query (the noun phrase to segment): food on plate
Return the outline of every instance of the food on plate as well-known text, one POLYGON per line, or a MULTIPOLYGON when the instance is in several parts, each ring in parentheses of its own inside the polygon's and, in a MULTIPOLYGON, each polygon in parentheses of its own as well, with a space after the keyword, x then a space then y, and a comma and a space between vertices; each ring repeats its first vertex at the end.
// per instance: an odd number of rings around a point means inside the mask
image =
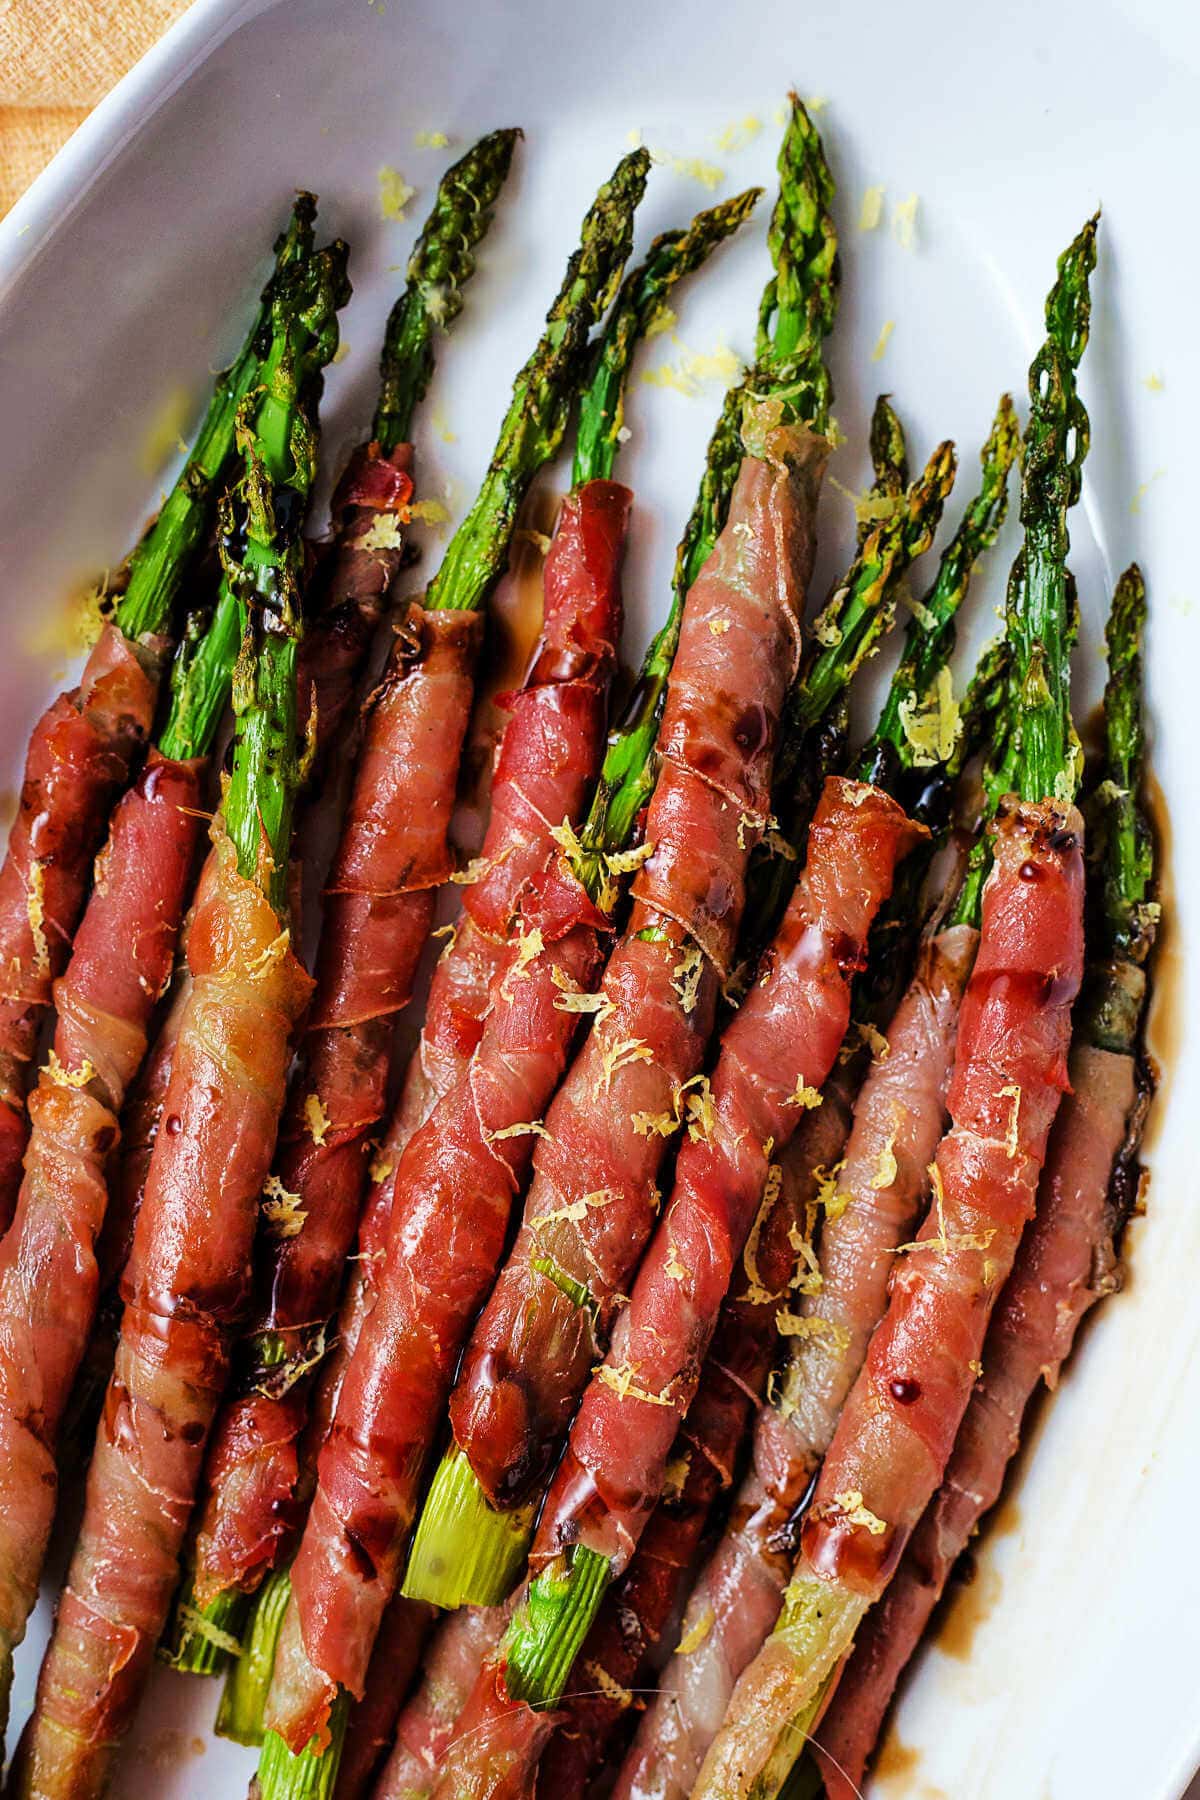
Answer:
POLYGON ((790 97, 752 365, 726 392, 677 554, 668 611, 632 680, 621 673, 625 548, 652 520, 617 478, 638 349, 673 322, 678 287, 753 215, 758 188, 708 207, 626 270, 653 158, 639 143, 598 192, 472 503, 418 601, 399 594, 424 519, 410 435, 522 135, 493 130, 443 174, 386 325, 371 434, 345 458, 324 543, 302 537, 318 470, 318 410, 349 291, 346 244, 315 248, 313 197, 299 194, 248 339, 217 387, 184 469, 124 570, 84 676, 37 724, 0 882, 0 1700, 4 1710, 60 1497, 89 1464, 81 1523, 7 1791, 30 1800, 104 1793, 158 1651, 177 1674, 225 1674, 216 1730, 258 1750, 257 1800, 552 1800, 601 1790, 623 1800, 850 1800, 865 1779, 894 1691, 970 1538, 1000 1493, 1034 1391, 1054 1384, 1084 1315, 1120 1282, 1121 1233, 1142 1192, 1139 1145, 1155 1077, 1142 1042, 1158 911, 1158 855, 1145 804, 1144 581, 1132 566, 1110 611, 1102 747, 1087 771, 1070 704, 1079 610, 1066 557, 1091 427, 1075 382, 1088 337, 1098 215, 1060 257, 1022 429, 1006 394, 981 452, 981 480, 918 600, 908 570, 934 543, 957 469, 949 441, 910 479, 905 433, 887 395, 876 402, 849 566, 808 617, 826 462, 839 437, 826 354, 842 288, 832 177, 811 109, 790 97), (491 615, 533 485, 572 435, 574 465, 541 559, 541 618, 523 679, 502 695, 484 791, 465 794, 464 753, 492 672, 491 615), (974 572, 1002 529, 1017 465, 1022 533, 1003 623, 957 697, 952 662, 974 572), (861 675, 904 608, 903 645, 864 743, 856 725, 861 675), (311 975, 299 958, 301 895, 316 894, 311 975), (458 868, 459 832, 482 812, 479 852, 458 868))

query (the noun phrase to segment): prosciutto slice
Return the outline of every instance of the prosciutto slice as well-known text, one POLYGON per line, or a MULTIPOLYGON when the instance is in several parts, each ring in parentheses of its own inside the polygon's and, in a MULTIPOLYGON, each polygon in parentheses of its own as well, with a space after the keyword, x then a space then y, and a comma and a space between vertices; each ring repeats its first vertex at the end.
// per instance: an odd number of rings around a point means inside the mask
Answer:
POLYGON ((21 1163, 29 1127, 25 1104, 28 1068, 56 979, 63 970, 87 891, 93 858, 102 844, 114 801, 128 780, 132 758, 149 738, 165 647, 156 641, 133 645, 110 623, 92 649, 78 687, 57 697, 37 723, 29 741, 18 809, 0 871, 0 1229, 10 1222, 21 1180, 21 1163))
POLYGON ((150 1015, 171 970, 200 827, 198 763, 167 760, 154 751, 141 775, 115 809, 107 845, 97 861, 95 885, 66 970, 54 985, 57 1024, 51 1053, 28 1104, 32 1128, 15 1218, 0 1244, 0 1667, 6 1675, 35 1598, 57 1497, 55 1450, 59 1426, 93 1322, 98 1284, 95 1244, 107 1201, 107 1171, 125 1091, 145 1052, 150 1015))
POLYGON ((119 1345, 89 1473, 85 1516, 59 1606, 56 1630, 40 1672, 37 1712, 22 1738, 12 1784, 16 1793, 71 1797, 100 1791, 144 1684, 178 1574, 179 1554, 213 1417, 228 1374, 233 1329, 248 1300, 251 1248, 263 1184, 269 1172, 292 1037, 312 988, 260 887, 239 875, 232 845, 221 837, 213 873, 188 937, 192 991, 177 1043, 164 1113, 122 1290, 125 1302, 119 1345))

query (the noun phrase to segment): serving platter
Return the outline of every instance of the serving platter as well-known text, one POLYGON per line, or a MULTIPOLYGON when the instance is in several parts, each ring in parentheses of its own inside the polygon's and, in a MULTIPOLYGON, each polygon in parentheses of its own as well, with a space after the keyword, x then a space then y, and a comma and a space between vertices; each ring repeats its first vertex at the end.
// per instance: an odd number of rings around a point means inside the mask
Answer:
MULTIPOLYGON (((201 0, 85 126, 0 228, 0 631, 0 791, 11 814, 27 730, 72 659, 72 604, 82 582, 118 560, 166 483, 210 375, 236 344, 270 239, 297 185, 320 193, 322 227, 350 239, 355 296, 343 320, 348 352, 327 381, 324 466, 335 471, 367 419, 376 344, 424 206, 447 159, 486 128, 520 123, 527 137, 416 433, 423 489, 460 515, 592 191, 633 138, 659 152, 639 237, 687 219, 709 196, 772 180, 779 111, 790 83, 815 104, 839 187, 844 296, 831 354, 842 433, 824 506, 818 590, 844 565, 865 470, 865 423, 876 391, 891 391, 916 459, 949 434, 963 459, 956 521, 997 395, 1010 386, 1019 400, 1056 254, 1099 201, 1104 207, 1092 343, 1082 372, 1094 441, 1071 537, 1082 606, 1079 715, 1097 698, 1102 621, 1114 575, 1136 555, 1150 589, 1149 689, 1169 863, 1169 907, 1151 1035, 1164 1078, 1151 1129, 1149 1213, 1131 1229, 1127 1289, 1094 1320, 1051 1407, 1041 1409, 1000 1516, 904 1694, 869 1794, 876 1800, 1178 1800, 1200 1760, 1200 1567, 1190 1549, 1192 1497, 1200 1483, 1200 1310, 1192 1299, 1200 1229, 1190 1128, 1200 1106, 1200 1056, 1185 1026, 1199 996, 1200 856, 1193 829, 1195 680, 1200 624, 1192 523, 1200 470, 1186 405, 1200 377, 1193 314, 1200 269, 1187 214, 1169 199, 1170 174, 1200 163, 1200 40, 1191 22, 1126 6, 1018 1, 994 15, 936 0, 916 14, 872 1, 825 14, 771 0, 737 17, 695 0, 589 9, 423 0, 201 0), (383 169, 417 190, 402 219, 380 203, 383 169), (859 228, 866 188, 884 188, 879 225, 859 228)), ((729 367, 750 349, 770 202, 679 301, 677 326, 645 347, 627 411, 632 436, 621 471, 638 500, 626 581, 630 661, 664 610, 672 554, 729 367)), ((117 1794, 241 1793, 254 1758, 209 1735, 216 1687, 159 1670, 119 1770, 117 1794)), ((991 632, 1018 533, 1013 519, 977 583, 961 666, 991 632)), ((45 1598, 19 1658, 14 1719, 27 1711, 50 1613, 45 1598)))

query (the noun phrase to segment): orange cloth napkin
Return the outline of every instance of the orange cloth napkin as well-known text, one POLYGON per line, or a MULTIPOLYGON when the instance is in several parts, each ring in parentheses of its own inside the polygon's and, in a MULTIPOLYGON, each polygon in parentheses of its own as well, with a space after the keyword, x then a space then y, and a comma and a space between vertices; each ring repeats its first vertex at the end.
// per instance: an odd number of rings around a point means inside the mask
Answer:
POLYGON ((4 214, 103 96, 183 11, 189 0, 0 0, 0 215, 4 214))

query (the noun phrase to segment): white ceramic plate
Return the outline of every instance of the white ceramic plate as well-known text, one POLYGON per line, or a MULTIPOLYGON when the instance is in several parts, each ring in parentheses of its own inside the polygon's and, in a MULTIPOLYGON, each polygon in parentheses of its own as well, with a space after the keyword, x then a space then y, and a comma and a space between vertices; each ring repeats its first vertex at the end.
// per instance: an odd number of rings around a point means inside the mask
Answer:
MULTIPOLYGON (((977 9, 952 0, 815 9, 775 0, 736 12, 697 0, 562 8, 539 0, 292 0, 271 6, 202 0, 89 121, 0 229, 0 541, 4 546, 1 782, 16 784, 26 734, 66 659, 44 640, 72 586, 120 556, 174 465, 157 466, 147 446, 172 409, 194 407, 241 331, 268 241, 298 184, 321 193, 323 225, 350 238, 356 295, 344 321, 350 355, 328 381, 327 460, 335 466, 368 419, 377 339, 414 231, 448 153, 417 147, 417 131, 445 130, 458 148, 486 128, 519 122, 528 137, 417 433, 426 492, 468 498, 589 196, 637 129, 650 145, 724 169, 720 191, 772 178, 777 112, 788 84, 828 101, 820 116, 840 190, 845 286, 833 357, 845 447, 833 468, 847 488, 863 484, 863 426, 876 389, 892 390, 920 457, 945 433, 959 440, 965 492, 998 391, 1023 382, 1055 256, 1099 199, 1105 206, 1093 336, 1082 381, 1095 432, 1072 554, 1083 601, 1080 702, 1095 698, 1101 621, 1114 574, 1136 554, 1150 580, 1155 766, 1175 822, 1171 920, 1160 959, 1157 1040, 1167 1073, 1153 1128, 1151 1214, 1133 1229, 1129 1288, 1097 1319, 1022 1465, 1018 1487, 943 1638, 909 1684, 872 1795, 949 1800, 1177 1800, 1200 1759, 1200 1563, 1192 1545, 1200 1460, 1200 1312, 1193 1299, 1200 1240, 1192 1127, 1200 1110, 1200 1058, 1182 1025, 1199 1000, 1200 850, 1192 833, 1200 588, 1193 559, 1200 470, 1184 410, 1198 383, 1193 172, 1200 164, 1200 52, 1194 27, 1160 5, 1156 21, 1099 0, 977 9), (388 163, 418 189, 408 223, 381 220, 376 181, 388 163), (892 203, 919 194, 915 247, 905 250, 888 229, 892 203), (856 229, 865 185, 885 184, 889 210, 874 234, 856 229), (718 148, 720 133, 755 114, 764 126, 743 148, 718 148), (878 363, 870 355, 888 319, 896 327, 878 363)), ((694 397, 635 386, 625 464, 640 502, 628 579, 631 657, 662 610, 672 545, 691 498, 719 391, 709 383, 694 397)), ((240 1793, 254 1759, 206 1736, 216 1689, 159 1671, 116 1785, 122 1795, 240 1793)), ((680 301, 679 336, 691 350, 750 349, 755 300, 766 271, 763 216, 680 301)), ((708 196, 680 166, 661 167, 643 209, 642 236, 688 217, 708 196)), ((1016 534, 1011 522, 974 604, 975 643, 989 632, 1016 534)), ((823 532, 822 578, 835 574, 849 541, 849 505, 830 489, 823 532)), ((14 1718, 25 1713, 49 1617, 44 1603, 20 1659, 14 1718)), ((652 369, 683 352, 659 337, 641 365, 652 369)))

